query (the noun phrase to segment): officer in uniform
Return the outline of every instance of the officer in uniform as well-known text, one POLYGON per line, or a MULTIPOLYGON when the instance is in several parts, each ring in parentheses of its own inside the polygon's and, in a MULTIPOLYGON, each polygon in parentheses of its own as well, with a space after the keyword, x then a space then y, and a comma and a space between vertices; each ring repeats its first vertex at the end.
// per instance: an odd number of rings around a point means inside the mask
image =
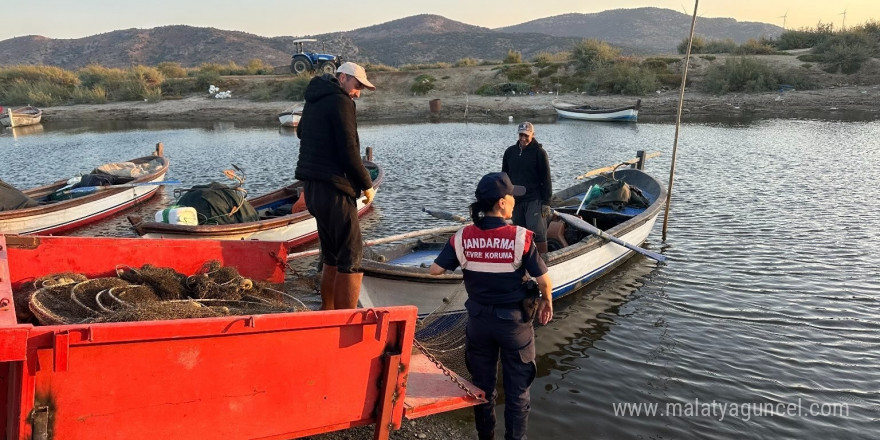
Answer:
POLYGON ((465 304, 468 315, 466 331, 466 362, 475 385, 485 392, 488 402, 475 407, 475 421, 479 439, 494 439, 497 363, 501 360, 505 395, 505 439, 526 439, 527 421, 530 405, 529 388, 536 374, 533 320, 536 312, 541 325, 547 324, 552 318, 552 289, 546 266, 538 254, 532 232, 520 226, 509 225, 504 221, 511 218, 515 202, 514 196, 523 196, 525 188, 513 185, 505 172, 487 174, 480 180, 475 193, 477 200, 470 208, 474 223, 459 230, 446 245, 429 270, 432 275, 438 275, 461 266, 468 298, 465 304), (535 279, 541 296, 535 302, 530 302, 526 273, 535 279))

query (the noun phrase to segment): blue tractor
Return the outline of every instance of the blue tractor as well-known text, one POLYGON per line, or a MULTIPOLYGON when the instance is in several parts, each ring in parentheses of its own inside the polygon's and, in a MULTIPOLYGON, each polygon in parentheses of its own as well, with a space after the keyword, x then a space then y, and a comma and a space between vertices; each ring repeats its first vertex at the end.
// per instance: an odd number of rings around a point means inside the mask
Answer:
POLYGON ((304 50, 304 43, 313 42, 317 42, 317 39, 298 39, 293 41, 295 52, 292 56, 291 67, 291 72, 295 74, 300 74, 306 72, 316 72, 334 74, 339 65, 342 63, 342 57, 324 53, 315 53, 304 50))

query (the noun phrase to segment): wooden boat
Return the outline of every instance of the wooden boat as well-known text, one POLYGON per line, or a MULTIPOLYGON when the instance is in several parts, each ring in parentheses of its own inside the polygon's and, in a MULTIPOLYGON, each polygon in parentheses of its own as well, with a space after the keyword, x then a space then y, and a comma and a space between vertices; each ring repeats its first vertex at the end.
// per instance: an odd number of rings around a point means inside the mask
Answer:
MULTIPOLYGON (((417 240, 381 250, 366 247, 362 267, 364 274, 360 296, 361 305, 366 308, 405 304, 418 306, 420 317, 437 310, 443 310, 448 313, 461 313, 466 296, 460 271, 439 276, 430 276, 427 270, 452 234, 441 234, 427 234, 417 240)), ((563 296, 584 286, 605 274, 633 255, 633 251, 577 229, 559 220, 553 220, 548 228, 548 244, 547 263, 553 287, 554 299, 563 296)), ((614 176, 639 189, 651 204, 646 208, 625 207, 621 212, 606 208, 580 210, 579 217, 597 226, 606 233, 632 244, 641 244, 646 240, 665 202, 667 195, 665 188, 654 178, 639 170, 629 169, 615 172, 614 176)), ((592 185, 604 182, 605 176, 598 176, 556 193, 554 199, 563 201, 553 208, 562 213, 574 214, 587 191, 592 185)))
POLYGON ((559 116, 564 118, 593 121, 611 121, 636 122, 641 101, 639 98, 634 106, 615 108, 608 108, 594 107, 587 105, 580 105, 562 102, 555 100, 551 103, 559 116))
POLYGON ((61 180, 44 186, 22 191, 27 196, 40 202, 38 206, 0 212, 0 233, 31 234, 39 233, 44 234, 58 233, 100 220, 144 201, 156 194, 161 185, 153 185, 149 182, 162 182, 168 170, 169 160, 163 156, 162 145, 158 144, 154 155, 137 158, 129 161, 147 172, 124 185, 99 187, 101 190, 67 200, 49 201, 49 196, 69 185, 67 180, 61 180))
POLYGON ((278 114, 279 121, 283 127, 287 127, 296 128, 298 124, 302 114, 301 108, 296 109, 292 109, 278 114))
MULTIPOLYGON (((424 355, 412 350, 416 315, 414 307, 285 313, 188 319, 36 326, 17 322, 13 293, 46 275, 72 271, 91 277, 115 276, 120 266, 136 268, 146 264, 173 269, 189 276, 209 261, 216 261, 255 281, 283 282, 287 249, 282 243, 239 241, 183 240, 148 240, 123 238, 17 236, 0 234, 0 381, 0 422, 4 439, 96 439, 105 438, 144 439, 288 439, 374 424, 374 439, 389 439, 389 431, 400 428, 402 420, 458 409, 482 402, 481 393, 469 396, 424 355)), ((458 381, 471 389, 476 388, 459 377, 458 381)))
MULTIPOLYGON (((256 221, 223 225, 181 225, 147 221, 137 216, 129 216, 129 220, 138 235, 147 238, 194 238, 205 239, 279 241, 285 242, 291 247, 302 244, 317 238, 317 227, 314 217, 307 211, 302 194, 304 184, 299 180, 292 184, 267 194, 248 199, 260 216, 260 220, 256 221)), ((376 163, 366 160, 363 165, 374 175, 373 184, 377 190, 384 177, 384 171, 376 163)), ((359 216, 370 210, 371 205, 365 205, 359 198, 357 203, 359 216)))
POLYGON ((41 122, 42 110, 31 106, 26 106, 13 109, 9 108, 4 114, 0 115, 0 124, 7 127, 17 127, 37 124, 41 122))

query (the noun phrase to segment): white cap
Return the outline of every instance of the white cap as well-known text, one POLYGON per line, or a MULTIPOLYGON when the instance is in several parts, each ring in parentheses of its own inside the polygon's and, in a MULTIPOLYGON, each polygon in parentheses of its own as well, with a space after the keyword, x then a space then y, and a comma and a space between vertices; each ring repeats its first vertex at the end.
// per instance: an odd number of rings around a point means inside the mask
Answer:
POLYGON ((376 90, 376 87, 370 82, 367 79, 366 73, 364 68, 357 64, 352 62, 345 62, 337 68, 336 73, 343 73, 355 77, 363 86, 372 91, 376 90))

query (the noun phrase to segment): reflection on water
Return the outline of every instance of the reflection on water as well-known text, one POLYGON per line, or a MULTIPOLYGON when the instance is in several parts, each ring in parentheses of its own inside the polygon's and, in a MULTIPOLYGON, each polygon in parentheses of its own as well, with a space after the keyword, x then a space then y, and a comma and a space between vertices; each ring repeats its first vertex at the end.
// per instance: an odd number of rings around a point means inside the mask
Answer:
MULTIPOLYGON (((880 123, 804 120, 691 123, 682 127, 668 240, 661 248, 671 260, 661 265, 637 256, 603 279, 556 303, 555 321, 537 331, 539 373, 534 385, 530 437, 539 439, 616 438, 874 438, 878 405, 880 317, 877 310, 880 225, 880 189, 874 182, 880 173, 880 123), (733 415, 728 413, 664 414, 668 404, 714 403, 745 409, 747 404, 798 405, 802 412, 795 415, 733 415), (615 404, 658 404, 658 415, 616 413, 615 404), (812 405, 847 405, 848 414, 809 414, 812 405)), ((273 126, 243 126, 239 124, 155 125, 148 121, 137 124, 101 124, 97 127, 44 125, 44 132, 26 136, 0 136, 0 177, 15 186, 28 187, 85 172, 98 164, 147 154, 156 142, 163 142, 172 166, 168 178, 181 180, 188 185, 225 180, 221 172, 235 162, 247 171, 245 186, 253 194, 264 193, 292 181, 297 154, 298 138, 273 126)), ((365 239, 448 224, 419 212, 422 207, 464 214, 480 175, 499 169, 503 150, 516 141, 515 124, 452 124, 443 122, 417 125, 361 124, 361 145, 371 146, 387 174, 372 211, 362 221, 365 239)), ((536 124, 536 137, 548 151, 556 190, 574 183, 573 176, 634 156, 635 150, 662 151, 662 157, 649 162, 647 171, 666 180, 674 126, 666 124, 593 124, 576 121, 536 124)), ((133 236, 122 215, 74 233, 133 236)), ((129 212, 147 216, 175 201, 169 186, 159 196, 129 212)), ((659 249, 659 223, 647 245, 659 249)))

